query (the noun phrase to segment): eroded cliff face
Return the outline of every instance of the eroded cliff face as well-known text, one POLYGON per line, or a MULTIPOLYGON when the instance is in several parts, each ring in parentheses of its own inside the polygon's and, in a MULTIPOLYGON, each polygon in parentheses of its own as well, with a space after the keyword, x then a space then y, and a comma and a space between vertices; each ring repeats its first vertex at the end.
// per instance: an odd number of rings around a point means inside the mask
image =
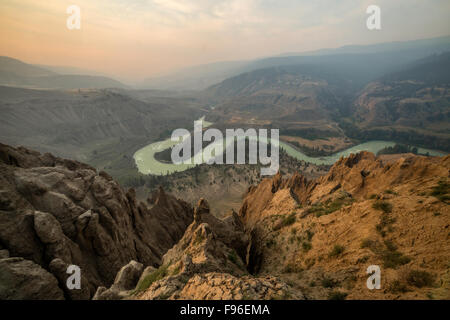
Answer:
POLYGON ((163 258, 164 266, 149 275, 147 284, 141 281, 143 292, 134 297, 142 299, 269 299, 273 298, 296 299, 450 299, 449 238, 450 234, 449 185, 450 156, 437 158, 403 155, 375 157, 372 153, 363 152, 339 160, 325 176, 310 181, 298 174, 286 179, 279 174, 249 189, 239 213, 232 213, 225 222, 210 215, 206 200, 201 200, 195 211, 195 218, 183 237, 163 258), (374 264, 381 268, 381 290, 369 290, 367 286, 367 267, 374 264), (241 249, 245 244, 247 248, 245 255, 241 249))
POLYGON ((97 173, 95 169, 79 162, 58 158, 48 154, 42 154, 22 148, 15 148, 0 144, 0 259, 0 279, 2 283, 0 297, 4 299, 13 298, 53 298, 90 299, 99 286, 110 286, 120 268, 134 259, 146 266, 160 266, 163 256, 183 235, 187 227, 193 220, 193 210, 188 204, 167 194, 161 189, 145 203, 136 201, 134 190, 125 191, 104 172, 97 173), (82 290, 70 290, 66 289, 67 267, 72 264, 79 266, 82 271, 82 290), (38 294, 26 287, 21 280, 20 274, 36 274, 35 280, 42 286, 38 294))
POLYGON ((237 214, 232 212, 226 220, 220 220, 211 215, 208 203, 204 199, 200 199, 195 209, 194 220, 187 229, 182 239, 163 256, 163 264, 159 269, 148 276, 147 280, 152 281, 148 287, 145 286, 145 276, 137 287, 137 293, 131 298, 146 299, 252 299, 265 299, 286 298, 303 299, 301 292, 294 293, 287 284, 273 276, 255 277, 248 273, 245 261, 250 238, 244 233, 243 226, 237 214))
POLYGON ((369 299, 450 299, 450 209, 450 156, 439 158, 404 155, 374 157, 372 153, 362 152, 339 160, 326 175, 311 181, 298 173, 286 179, 278 174, 249 189, 238 214, 232 211, 224 220, 212 215, 207 201, 202 198, 194 208, 160 190, 150 195, 146 203, 136 202, 133 189, 125 192, 106 174, 81 163, 40 154, 26 149, 0 145, 0 298, 5 299, 181 299, 369 299), (67 290, 65 283, 67 276, 66 269, 71 264, 79 265, 82 271, 82 290, 67 290), (370 264, 381 267, 381 290, 367 289, 367 268, 370 264))
POLYGON ((329 297, 344 297, 356 299, 439 298, 450 298, 450 242, 449 177, 450 157, 436 158, 405 155, 375 157, 372 153, 363 152, 338 160, 327 175, 308 182, 301 174, 285 180, 279 175, 266 180, 249 190, 239 213, 247 234, 251 235, 251 245, 247 259, 249 271, 258 276, 269 274, 291 284, 293 288, 304 293, 307 298, 325 299, 329 297), (368 290, 366 284, 368 276, 365 271, 369 265, 379 265, 382 272, 382 285, 380 290, 368 290))

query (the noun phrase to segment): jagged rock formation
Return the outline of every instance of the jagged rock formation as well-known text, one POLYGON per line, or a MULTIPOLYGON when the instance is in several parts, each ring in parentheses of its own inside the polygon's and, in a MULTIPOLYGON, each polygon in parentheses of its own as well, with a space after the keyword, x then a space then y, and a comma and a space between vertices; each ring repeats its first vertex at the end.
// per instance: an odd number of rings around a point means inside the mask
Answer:
POLYGON ((244 262, 248 243, 248 238, 240 227, 236 214, 232 215, 228 222, 222 221, 210 214, 208 203, 204 199, 200 199, 198 204, 194 211, 194 221, 187 229, 181 240, 163 256, 163 265, 168 265, 181 260, 186 262, 182 267, 190 269, 190 273, 201 273, 222 270, 235 274, 246 274, 244 262), (235 256, 234 263, 230 263, 228 256, 235 256))
POLYGON ((375 157, 372 153, 363 152, 338 160, 326 176, 308 182, 301 174, 284 180, 279 174, 264 181, 249 190, 240 211, 246 232, 251 235, 251 245, 247 262, 249 270, 252 274, 277 276, 282 280, 290 282, 309 298, 324 299, 328 297, 365 299, 428 298, 450 298, 449 269, 448 260, 450 256, 449 237, 450 233, 449 182, 450 156, 439 158, 415 156, 411 154, 375 157), (382 290, 368 290, 366 286, 367 275, 366 270, 369 265, 379 265, 382 269, 382 290), (418 274, 423 281, 419 283, 415 279, 418 274))
POLYGON ((64 298, 63 291, 58 287, 58 283, 53 275, 32 261, 21 258, 4 258, 0 260, 0 300, 10 299, 19 300, 26 299, 41 300, 45 299, 60 300, 64 298))
MULTIPOLYGON (((167 252, 163 259, 163 266, 150 277, 159 272, 161 278, 151 283, 144 293, 137 295, 141 299, 241 299, 245 298, 262 299, 291 296, 288 286, 284 283, 272 277, 256 278, 249 276, 245 265, 248 243, 248 237, 243 231, 243 226, 237 214, 233 212, 226 220, 220 220, 210 214, 209 206, 205 199, 200 199, 194 211, 194 222, 189 226, 180 242, 167 252)), ((302 294, 296 294, 295 298, 301 298, 302 294)))
POLYGON ((212 300, 243 300, 247 299, 258 300, 283 299, 295 299, 299 300, 304 298, 301 292, 293 292, 289 286, 275 277, 270 276, 262 277, 253 277, 249 276, 237 277, 227 273, 209 273, 205 274, 200 274, 196 275, 189 280, 178 295, 177 299, 212 300))
POLYGON ((146 203, 137 203, 133 189, 125 193, 105 172, 98 173, 87 165, 0 144, 0 299, 9 299, 213 299, 324 299, 328 298, 373 299, 450 299, 449 233, 450 227, 450 156, 439 158, 416 156, 409 154, 376 157, 367 151, 338 160, 327 174, 315 180, 309 180, 300 174, 285 178, 278 174, 249 189, 239 213, 231 212, 223 221, 212 215, 207 201, 201 198, 194 210, 185 202, 177 200, 160 189, 149 197, 146 203), (82 290, 68 290, 65 285, 67 267, 73 263, 82 269, 82 290), (366 289, 368 265, 379 265, 382 271, 381 290, 366 289))
POLYGON ((117 274, 115 279, 113 285, 108 289, 104 287, 99 287, 96 293, 93 298, 93 300, 118 300, 124 298, 128 296, 130 290, 134 289, 143 272, 143 265, 140 263, 133 260, 128 264, 121 268, 117 274))
POLYGON ((279 174, 249 189, 239 214, 233 213, 223 221, 211 215, 206 201, 201 198, 194 212, 194 220, 178 243, 164 255, 161 267, 141 277, 136 288, 127 298, 150 299, 278 299, 397 299, 450 298, 450 270, 448 264, 450 253, 448 246, 450 215, 448 208, 450 156, 442 158, 431 158, 408 155, 375 157, 372 153, 364 152, 338 160, 326 176, 310 181, 299 174, 285 179, 279 174), (366 285, 368 276, 366 270, 369 265, 379 265, 382 269, 381 290, 369 290, 366 285))
MULTIPOLYGON (((15 148, 0 144, 0 234, 1 264, 3 268, 12 274, 20 273, 24 265, 37 274, 51 286, 58 282, 60 292, 53 290, 42 298, 56 298, 63 297, 61 288, 66 298, 85 299, 92 297, 99 286, 111 286, 118 271, 133 259, 147 266, 159 266, 163 255, 182 237, 186 228, 193 220, 193 209, 186 203, 165 194, 161 188, 155 196, 154 203, 137 202, 133 188, 126 192, 105 172, 97 173, 94 168, 78 162, 55 157, 50 154, 41 154, 21 147, 15 148), (68 276, 65 272, 71 263, 81 268, 82 281, 84 290, 68 290, 65 283, 68 276), (23 262, 12 262, 7 256, 24 258, 23 262)), ((16 293, 11 291, 2 279, 0 286, 0 296, 5 299, 19 297, 16 293)), ((20 298, 37 298, 36 293, 32 290, 25 289, 20 292, 20 298)))

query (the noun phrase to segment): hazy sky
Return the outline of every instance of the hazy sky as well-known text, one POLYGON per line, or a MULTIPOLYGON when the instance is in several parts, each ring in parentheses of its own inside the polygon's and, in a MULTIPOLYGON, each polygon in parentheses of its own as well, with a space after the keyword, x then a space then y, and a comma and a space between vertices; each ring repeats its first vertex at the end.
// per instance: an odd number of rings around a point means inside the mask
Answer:
POLYGON ((446 0, 220 0, 47 0, 0 0, 0 54, 20 59, 30 63, 72 66, 100 71, 122 78, 144 78, 181 67, 218 61, 249 59, 289 52, 298 52, 350 44, 365 44, 401 40, 410 40, 450 35, 450 1, 446 0), (369 31, 366 27, 366 9, 371 3, 381 6, 382 31, 369 31), (74 4, 81 8, 81 30, 67 30, 67 7, 74 4))

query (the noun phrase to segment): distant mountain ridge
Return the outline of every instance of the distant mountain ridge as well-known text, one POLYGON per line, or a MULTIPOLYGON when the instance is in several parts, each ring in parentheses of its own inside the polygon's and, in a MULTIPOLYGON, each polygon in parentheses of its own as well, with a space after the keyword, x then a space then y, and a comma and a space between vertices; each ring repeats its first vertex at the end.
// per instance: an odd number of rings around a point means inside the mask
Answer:
POLYGON ((67 89, 90 88, 126 88, 126 85, 114 79, 102 76, 75 74, 60 74, 43 67, 35 66, 10 57, 0 56, 0 85, 46 89, 67 89))
POLYGON ((450 36, 400 42, 393 42, 370 45, 359 45, 345 46, 334 49, 323 49, 301 53, 290 53, 258 59, 249 60, 218 62, 186 68, 163 76, 146 79, 140 86, 146 88, 169 90, 203 90, 224 80, 248 72, 269 67, 316 63, 326 65, 330 65, 336 62, 343 62, 348 65, 356 58, 357 62, 367 59, 366 69, 370 67, 377 72, 371 80, 381 76, 385 72, 390 71, 390 68, 407 64, 435 53, 441 53, 450 50, 450 36), (386 60, 381 69, 376 67, 376 63, 382 62, 386 60))
POLYGON ((85 75, 94 76, 111 77, 108 74, 88 69, 81 68, 69 66, 53 65, 47 65, 35 64, 34 66, 44 69, 45 69, 58 74, 69 75, 85 75))
POLYGON ((386 81, 397 81, 411 79, 425 82, 429 84, 431 83, 435 84, 437 83, 441 84, 443 83, 450 84, 450 51, 439 54, 435 54, 411 63, 408 68, 386 75, 382 79, 386 81))
POLYGON ((344 54, 352 54, 371 53, 393 51, 401 51, 419 48, 433 48, 433 50, 447 50, 450 39, 450 36, 444 36, 435 38, 414 40, 410 41, 397 41, 365 45, 347 45, 336 48, 328 48, 305 52, 293 52, 281 54, 279 55, 280 57, 285 56, 314 55, 344 54))

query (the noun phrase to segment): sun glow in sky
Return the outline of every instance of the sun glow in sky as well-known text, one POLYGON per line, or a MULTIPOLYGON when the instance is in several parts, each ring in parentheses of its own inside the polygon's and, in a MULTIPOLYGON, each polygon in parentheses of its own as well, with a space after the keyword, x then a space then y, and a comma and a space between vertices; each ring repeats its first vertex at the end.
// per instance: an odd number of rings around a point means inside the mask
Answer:
POLYGON ((450 1, 446 0, 338 0, 129 0, 1 0, 0 5, 0 54, 36 64, 73 66, 102 72, 124 79, 140 79, 153 76, 183 67, 219 61, 241 60, 259 58, 289 52, 299 52, 347 45, 410 40, 450 35, 450 1), (371 3, 381 7, 382 31, 369 31, 366 27, 366 9, 371 3), (67 7, 74 4, 81 8, 81 30, 70 30, 66 27, 67 7))

